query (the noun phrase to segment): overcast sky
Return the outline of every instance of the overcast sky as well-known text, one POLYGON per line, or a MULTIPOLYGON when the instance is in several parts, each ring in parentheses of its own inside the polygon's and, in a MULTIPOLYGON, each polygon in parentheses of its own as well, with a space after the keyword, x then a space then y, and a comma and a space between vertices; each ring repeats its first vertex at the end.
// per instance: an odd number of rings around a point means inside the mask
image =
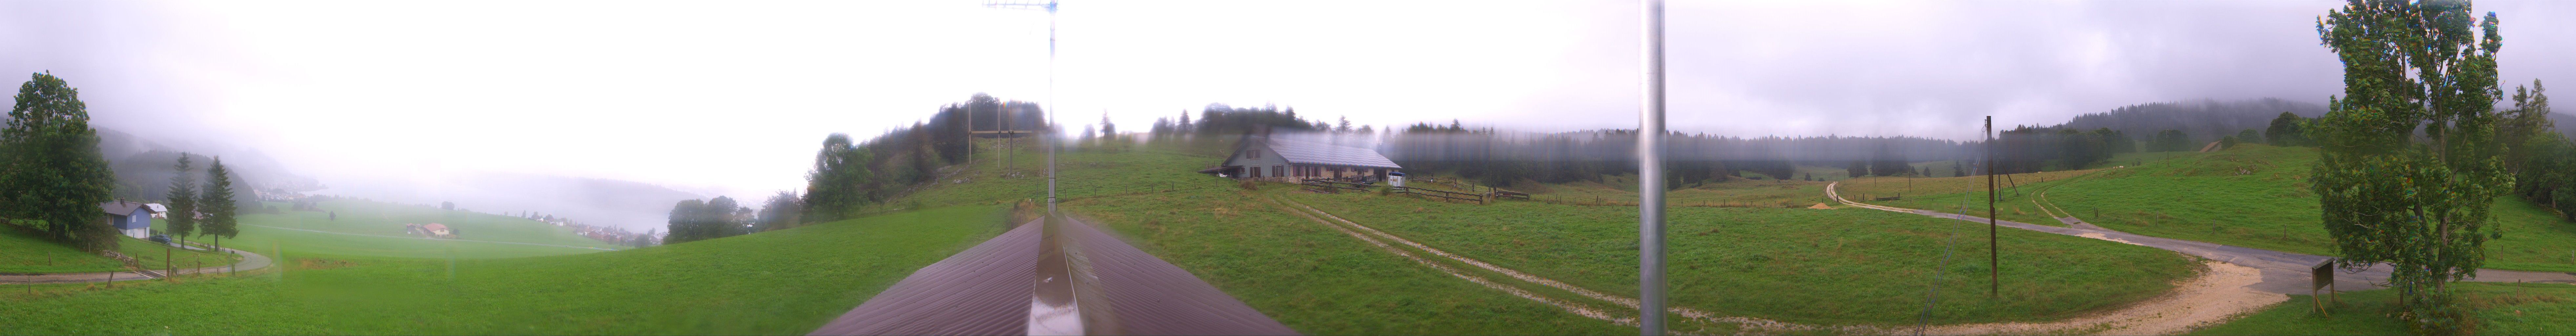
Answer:
MULTIPOLYGON (((838 131, 863 137, 923 119, 937 107, 981 91, 1017 100, 1048 101, 1047 15, 1040 11, 985 8, 979 1, 652 2, 468 1, 408 2, 326 2, 0 2, 0 73, 16 84, 28 73, 48 70, 81 89, 98 125, 173 141, 256 149, 331 183, 330 177, 371 172, 399 177, 481 170, 626 179, 745 198, 798 187, 821 137, 838 131)), ((2313 20, 2339 2, 1676 1, 1669 13, 1671 124, 1675 130, 1733 135, 1901 135, 1970 139, 1980 116, 1995 115, 1999 124, 2053 124, 2078 114, 2147 102, 2274 97, 2318 103, 2340 91, 2339 64, 2317 41, 2313 20)), ((1211 103, 1294 106, 1302 115, 1378 126, 1447 120, 1535 131, 1635 127, 1639 63, 1637 3, 1618 1, 1514 2, 1264 1, 1074 1, 1061 10, 1054 96, 1061 120, 1075 128, 1107 115, 1128 130, 1211 103)), ((2479 1, 2478 11, 2497 11, 2503 20, 2503 73, 2509 84, 2576 77, 2576 2, 2479 1)))

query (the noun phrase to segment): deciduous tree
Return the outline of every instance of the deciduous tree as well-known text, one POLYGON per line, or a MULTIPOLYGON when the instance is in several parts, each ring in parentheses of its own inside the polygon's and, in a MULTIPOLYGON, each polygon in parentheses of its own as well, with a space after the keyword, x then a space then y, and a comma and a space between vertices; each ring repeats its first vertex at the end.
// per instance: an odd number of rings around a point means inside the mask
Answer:
POLYGON ((2494 132, 2499 118, 2493 107, 2499 95, 2495 58, 2501 44, 2494 12, 2474 18, 2468 1, 2393 2, 2352 0, 2346 7, 2331 11, 2316 24, 2323 44, 2336 53, 2344 66, 2344 95, 2329 100, 2329 111, 2315 125, 2323 149, 2310 180, 2322 202, 2323 224, 2335 240, 2344 268, 2355 269, 2378 264, 2393 271, 2388 283, 2400 292, 2401 319, 2419 333, 2466 333, 2472 322, 2455 306, 2448 283, 2473 277, 2484 260, 2491 200, 2512 186, 2514 177, 2505 174, 2494 132), (2426 143, 2413 142, 2419 128, 2426 143))
POLYGON ((72 243, 79 248, 91 251, 113 250, 116 246, 116 231, 101 218, 98 205, 111 200, 115 181, 108 163, 98 148, 99 136, 87 123, 90 116, 77 91, 61 79, 46 73, 37 73, 17 91, 6 129, 0 131, 0 181, 0 195, 8 200, 0 203, 0 217, 41 221, 39 229, 50 239, 72 243))

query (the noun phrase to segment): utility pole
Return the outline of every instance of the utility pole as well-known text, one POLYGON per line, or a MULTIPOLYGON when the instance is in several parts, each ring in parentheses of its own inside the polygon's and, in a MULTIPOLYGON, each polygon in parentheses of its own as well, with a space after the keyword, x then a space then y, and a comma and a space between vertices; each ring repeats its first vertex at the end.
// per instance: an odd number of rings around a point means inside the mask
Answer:
POLYGON ((1640 198, 1640 334, 1648 336, 1664 335, 1666 328, 1665 313, 1666 309, 1664 192, 1663 137, 1665 131, 1663 49, 1663 0, 1646 0, 1642 7, 1643 25, 1643 96, 1638 139, 1640 198))
POLYGON ((1047 121, 1043 127, 1048 127, 1047 138, 1043 139, 1046 147, 1048 191, 1047 202, 1048 215, 1053 216, 1056 210, 1057 196, 1057 176, 1055 147, 1059 145, 1051 138, 1057 135, 1050 132, 1056 123, 1054 119, 1057 98, 1055 89, 1057 40, 1056 32, 1058 19, 1057 15, 1059 4, 1053 0, 1045 3, 989 3, 985 6, 1000 8, 1010 7, 1043 9, 1049 16, 1049 55, 1048 97, 1046 105, 1047 121))
POLYGON ((1988 202, 1989 208, 1990 240, 1990 297, 1995 297, 1999 295, 1999 261, 1998 232, 1999 224, 1997 219, 1996 202, 1996 184, 1994 167, 1992 163, 1996 161, 1995 144, 1991 116, 1987 116, 1985 123, 1986 150, 1988 164, 1987 171, 1988 202))
POLYGON ((1046 109, 1048 119, 1047 126, 1046 139, 1049 146, 1047 154, 1048 168, 1048 215, 1053 217, 1056 213, 1057 197, 1057 182, 1056 151, 1059 144, 1055 139, 1061 135, 1052 133, 1057 124, 1055 118, 1057 101, 1055 83, 1057 69, 1056 64, 1056 50, 1057 2, 1051 1, 1044 6, 1050 17, 1049 36, 1049 58, 1048 99, 1046 109))

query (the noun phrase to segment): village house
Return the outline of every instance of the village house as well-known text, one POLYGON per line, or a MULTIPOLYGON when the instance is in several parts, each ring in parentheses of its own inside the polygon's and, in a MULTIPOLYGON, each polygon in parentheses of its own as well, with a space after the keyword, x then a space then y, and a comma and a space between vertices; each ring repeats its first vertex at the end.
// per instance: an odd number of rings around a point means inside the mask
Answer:
POLYGON ((436 223, 429 223, 427 224, 406 224, 406 232, 410 234, 420 235, 432 238, 440 238, 451 239, 456 238, 453 231, 448 227, 442 224, 436 223))
POLYGON ((1338 179, 1363 178, 1382 180, 1391 172, 1403 169, 1374 149, 1264 136, 1247 135, 1237 143, 1232 155, 1216 167, 1200 171, 1230 178, 1294 183, 1301 179, 1330 178, 1338 179))
POLYGON ((124 201, 116 201, 100 203, 100 207, 104 213, 103 219, 109 225, 115 228, 123 235, 140 239, 149 239, 151 226, 151 218, 160 211, 143 203, 124 201))

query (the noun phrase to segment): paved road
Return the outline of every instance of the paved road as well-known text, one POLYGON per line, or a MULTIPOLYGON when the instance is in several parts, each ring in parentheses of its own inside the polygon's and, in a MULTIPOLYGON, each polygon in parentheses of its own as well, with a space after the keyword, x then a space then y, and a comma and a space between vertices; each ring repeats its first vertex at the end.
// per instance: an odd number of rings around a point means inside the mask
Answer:
MULTIPOLYGON (((2311 282, 2310 268, 2332 258, 2326 256, 2310 255, 2193 241, 2146 236, 2105 229, 2076 220, 2060 218, 2072 227, 2057 227, 2009 221, 1996 221, 2000 226, 2028 230, 2115 241, 2175 251, 2204 258, 2256 268, 2262 272, 2263 281, 2247 287, 2260 291, 2285 294, 2309 294, 2311 282)), ((2576 284, 2576 273, 2482 269, 2470 281, 2493 282, 2544 282, 2576 284)), ((2374 282, 2385 282, 2391 272, 2383 267, 2375 267, 2356 273, 2348 272, 2336 274, 2335 287, 2339 290, 2357 290, 2383 288, 2374 282)), ((1839 182, 1826 186, 1826 196, 1844 204, 1880 210, 1908 213, 1982 223, 1988 222, 1988 218, 1926 210, 1908 209, 1856 203, 1842 198, 1834 191, 1839 182)))
MULTIPOLYGON (((0 274, 0 283, 71 283, 94 282, 120 281, 146 280, 152 277, 136 272, 63 273, 41 274, 0 274)), ((230 266, 218 266, 181 270, 181 274, 204 274, 254 270, 267 267, 273 264, 270 259, 262 255, 229 248, 222 249, 242 255, 244 260, 230 266)))

